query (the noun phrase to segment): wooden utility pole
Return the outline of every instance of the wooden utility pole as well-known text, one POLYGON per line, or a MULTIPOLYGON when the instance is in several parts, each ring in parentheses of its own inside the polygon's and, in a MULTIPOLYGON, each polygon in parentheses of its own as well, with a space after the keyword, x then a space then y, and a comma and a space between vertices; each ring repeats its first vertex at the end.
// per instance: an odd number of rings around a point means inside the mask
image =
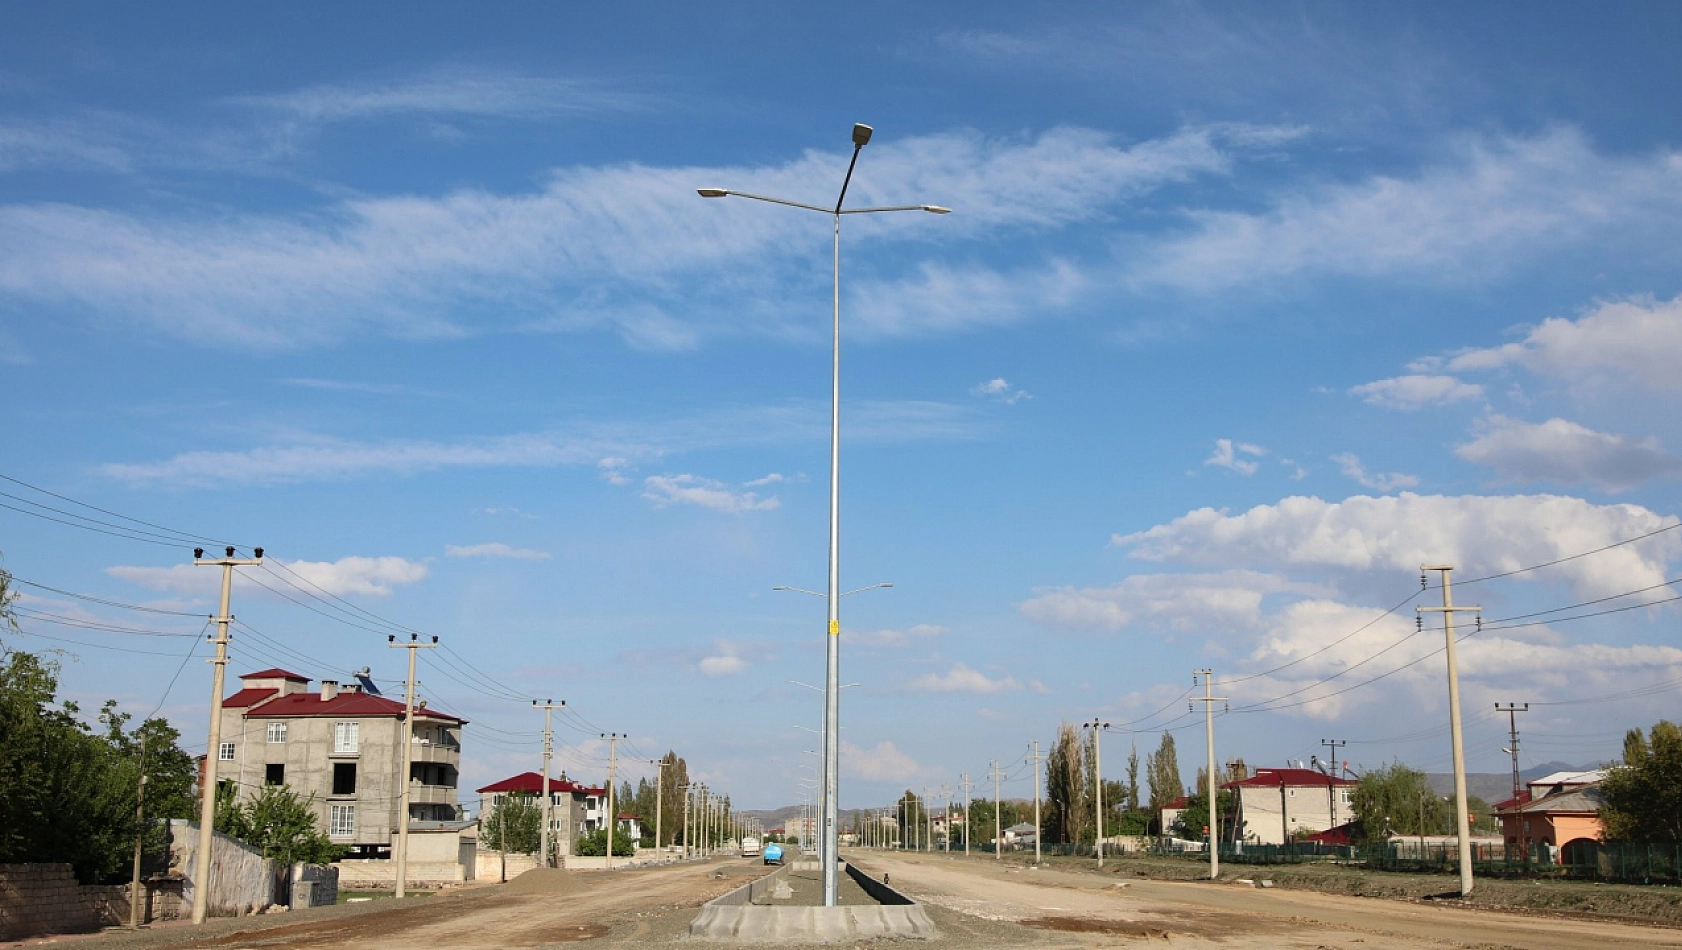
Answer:
POLYGON ((1097 867, 1102 868, 1103 864, 1104 831, 1103 814, 1101 766, 1101 732, 1110 725, 1096 718, 1090 722, 1082 725, 1093 730, 1093 750, 1094 754, 1093 771, 1094 790, 1095 838, 1095 852, 1097 867))
POLYGON ((405 698, 404 727, 401 740, 403 745, 403 764, 400 779, 400 798, 398 820, 398 843, 395 864, 395 898, 406 897, 407 848, 409 833, 409 807, 411 795, 411 773, 413 765, 413 723, 416 679, 415 672, 417 649, 436 648, 438 638, 433 636, 430 643, 420 643, 417 634, 411 633, 411 642, 397 643, 395 635, 388 635, 388 648, 400 648, 408 650, 408 671, 405 698))
POLYGON ((1194 686, 1198 675, 1202 675, 1206 695, 1193 701, 1204 703, 1206 716, 1207 760, 1207 777, 1206 788, 1209 824, 1206 830, 1210 861, 1210 880, 1217 880, 1219 873, 1219 836, 1218 779, 1216 771, 1216 760, 1213 724, 1213 703, 1217 701, 1225 702, 1226 698, 1212 696, 1212 670, 1203 669, 1194 674, 1194 686))
POLYGON ((1002 774, 998 760, 992 760, 991 765, 991 775, 995 784, 995 796, 994 800, 995 822, 994 855, 996 860, 1001 860, 1003 843, 1002 832, 1002 803, 1000 799, 1000 785, 1002 774))
POLYGON ((1039 751, 1039 740, 1032 740, 1033 753, 1027 759, 1033 763, 1034 771, 1034 804, 1035 826, 1035 864, 1039 865, 1041 861, 1041 843, 1043 836, 1042 829, 1041 806, 1040 764, 1046 757, 1041 755, 1039 751))
POLYGON ((217 627, 213 677, 213 687, 205 765, 200 790, 200 822, 193 880, 193 923, 202 924, 206 920, 210 893, 211 855, 217 786, 217 763, 220 759, 222 707, 230 623, 234 620, 230 612, 231 583, 234 567, 261 565, 263 552, 261 548, 254 549, 255 559, 235 559, 235 547, 228 546, 224 558, 204 559, 202 549, 194 549, 195 566, 220 566, 223 570, 217 627))
MULTIPOLYGON (((1465 898, 1471 895, 1474 886, 1460 700, 1456 658, 1455 613, 1461 611, 1481 613, 1481 607, 1455 607, 1452 602, 1451 579, 1452 566, 1422 566, 1421 571, 1440 571, 1443 603, 1442 607, 1415 607, 1418 614, 1437 612, 1444 615, 1451 729, 1451 740, 1455 781, 1456 823, 1459 846, 1461 896, 1465 898)), ((1423 572, 1421 576, 1422 587, 1427 586, 1423 572)), ((1477 624, 1481 630, 1481 615, 1477 624)))

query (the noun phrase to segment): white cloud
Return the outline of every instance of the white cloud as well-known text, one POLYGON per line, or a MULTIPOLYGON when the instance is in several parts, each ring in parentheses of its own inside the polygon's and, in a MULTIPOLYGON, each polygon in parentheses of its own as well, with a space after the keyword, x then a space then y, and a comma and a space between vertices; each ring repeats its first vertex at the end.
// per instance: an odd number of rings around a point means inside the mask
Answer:
MULTIPOLYGON (((1352 574, 1392 571, 1402 578, 1412 577, 1423 563, 1456 564, 1460 578, 1509 571, 1594 550, 1678 523, 1678 519, 1634 505, 1596 505, 1577 498, 1549 495, 1481 496, 1424 496, 1405 492, 1387 497, 1355 496, 1338 503, 1300 495, 1235 514, 1206 507, 1144 531, 1112 537, 1113 544, 1130 548, 1133 557, 1151 561, 1275 571, 1313 569, 1352 574)), ((1682 539, 1669 532, 1649 540, 1627 545, 1519 577, 1532 580, 1564 581, 1586 597, 1603 596, 1666 581, 1666 566, 1682 552, 1682 539)))
MULTIPOLYGON (((357 197, 304 213, 160 217, 46 203, 0 207, 0 296, 146 326, 199 344, 273 350, 315 346, 370 332, 406 338, 445 338, 494 330, 616 331, 637 346, 682 347, 721 331, 808 337, 817 332, 782 301, 784 278, 808 269, 814 221, 733 202, 697 199, 696 182, 796 197, 841 173, 847 153, 812 151, 779 166, 653 167, 632 164, 557 169, 538 190, 511 195, 468 189, 441 196, 357 197), (556 311, 556 299, 581 301, 556 311)), ((875 254, 899 267, 904 242, 951 242, 985 237, 1000 229, 1051 228, 1103 218, 1122 202, 1170 183, 1226 173, 1245 141, 1224 141, 1220 129, 1191 129, 1123 148, 1098 131, 1060 128, 1029 138, 988 138, 970 131, 884 141, 871 152, 869 176, 853 184, 861 204, 897 204, 911 197, 953 206, 952 216, 909 215, 851 224, 875 254)), ((1056 262, 1016 275, 929 262, 910 278, 873 275, 867 262, 849 284, 847 313, 864 332, 887 335, 1014 320, 1040 310, 1078 285, 1078 273, 1056 262)), ((287 99, 287 108, 325 117, 438 106, 437 90, 341 94, 287 99)))
POLYGON ((1133 575, 1105 588, 1059 588, 1041 593, 1017 606, 1026 618, 1051 626, 1117 632, 1134 623, 1151 624, 1182 632, 1210 631, 1254 627, 1260 622, 1263 599, 1267 595, 1286 592, 1311 593, 1316 588, 1291 582, 1283 576, 1243 570, 1209 574, 1167 574, 1133 575))
POLYGON ((992 399, 1008 405, 1013 405, 1021 401, 1032 398, 1032 394, 1019 388, 1013 387, 1004 378, 999 377, 977 385, 970 390, 971 395, 982 398, 992 399))
POLYGON ((500 558, 530 560, 541 560, 553 557, 550 553, 533 549, 517 548, 501 542, 493 542, 467 546, 445 545, 446 555, 451 557, 472 558, 500 558))
POLYGON ((948 627, 930 624, 919 624, 903 629, 883 629, 872 631, 855 631, 843 628, 843 635, 844 642, 863 646, 894 648, 901 647, 947 635, 951 631, 948 627))
POLYGON ((1667 301, 1641 299, 1602 303, 1575 320, 1552 317, 1529 329, 1523 340, 1493 348, 1464 350, 1447 361, 1448 368, 1457 371, 1483 370, 1516 364, 1542 376, 1576 382, 1597 381, 1630 381, 1650 389, 1671 390, 1682 388, 1682 374, 1676 370, 1682 363, 1682 295, 1667 301))
POLYGON ((496 516, 503 515, 510 515, 525 520, 535 520, 537 516, 514 506, 491 506, 493 507, 475 508, 472 513, 478 515, 496 516))
POLYGON ((839 761, 846 777, 872 781, 889 781, 902 782, 929 775, 931 771, 919 765, 909 756, 898 749, 892 741, 884 740, 871 749, 865 749, 848 742, 841 742, 839 761))
POLYGON ((781 484, 793 481, 804 481, 803 477, 792 479, 780 473, 772 472, 763 477, 745 482, 742 487, 753 488, 776 484, 781 484))
POLYGON ((1338 463, 1341 473, 1366 488, 1382 492, 1389 492, 1397 489, 1417 487, 1419 480, 1416 476, 1399 473, 1382 474, 1368 473, 1358 457, 1351 452, 1331 456, 1331 461, 1338 463))
POLYGON ((734 674, 743 671, 746 667, 746 661, 740 657, 731 655, 707 656, 699 661, 699 668, 702 673, 708 676, 717 676, 734 674))
POLYGON ((988 694, 1020 688, 1020 684, 1012 677, 991 678, 959 661, 945 674, 927 674, 911 681, 908 686, 911 690, 929 692, 958 692, 988 694))
MULTIPOLYGON (((728 408, 653 422, 589 422, 555 430, 445 442, 425 441, 359 442, 311 435, 295 436, 285 443, 245 450, 184 452, 158 463, 106 463, 100 473, 119 480, 138 483, 166 482, 176 487, 204 487, 231 484, 267 484, 348 478, 390 473, 413 473, 455 468, 600 466, 602 459, 653 459, 669 453, 725 446, 756 446, 826 439, 829 425, 829 402, 795 401, 779 404, 728 408)), ((919 441, 973 438, 983 425, 973 407, 925 401, 863 402, 851 411, 850 438, 869 441, 919 441)))
POLYGON ((760 510, 771 510, 780 507, 780 500, 774 496, 762 499, 756 492, 734 490, 724 483, 690 474, 680 474, 669 476, 650 476, 644 480, 645 489, 643 496, 655 504, 658 509, 677 504, 691 504, 718 511, 733 513, 760 510))
POLYGON ((651 105, 650 97, 611 89, 592 81, 455 69, 439 71, 430 76, 399 80, 315 85, 284 93, 233 97, 230 102, 272 110, 303 121, 318 123, 365 119, 388 115, 438 115, 535 119, 641 110, 651 105))
POLYGON ((280 380, 284 384, 301 388, 314 389, 333 392, 351 392, 375 395, 414 395, 427 394, 425 390, 401 384, 392 384, 334 380, 304 377, 295 377, 280 380))
POLYGON ((1266 449, 1256 445, 1245 443, 1236 443, 1232 440, 1223 438, 1216 440, 1214 453, 1202 463, 1206 466, 1213 466, 1225 468, 1246 476, 1254 475, 1259 467, 1257 462, 1237 457, 1241 454, 1259 457, 1267 455, 1266 449))
POLYGON ((1602 237, 1615 238, 1639 232, 1644 221, 1671 222, 1682 205, 1682 162, 1673 151, 1625 159, 1598 154, 1578 130, 1562 127, 1533 138, 1474 139, 1456 159, 1408 177, 1375 176, 1357 183, 1325 185, 1288 194, 1262 213, 1209 211, 1195 215, 1196 233, 1163 246, 1137 273, 1141 280, 1205 291, 1298 275, 1324 274, 1363 277, 1409 275, 1442 281, 1484 280, 1516 259, 1602 237))
MULTIPOLYGON (((415 583, 425 578, 429 571, 425 564, 394 556, 376 557, 350 556, 332 562, 282 561, 285 568, 326 593, 334 595, 350 595, 389 596, 393 587, 415 583)), ((188 595, 209 596, 220 587, 220 572, 189 564, 179 564, 166 567, 114 566, 106 569, 106 573, 114 577, 156 590, 169 591, 188 595)), ((243 571, 235 571, 236 582, 248 593, 261 596, 267 593, 253 581, 246 580, 243 571)), ((278 580, 264 581, 272 587, 282 586, 278 580)))
POLYGON ((1370 404, 1405 410, 1413 410, 1428 406, 1445 405, 1468 400, 1482 398, 1484 391, 1482 385, 1468 384, 1452 376, 1411 374, 1380 380, 1352 387, 1348 392, 1370 404))
POLYGON ((1496 416, 1484 421, 1475 440, 1456 448, 1456 454, 1464 460, 1494 468, 1502 479, 1515 482, 1551 481, 1562 484, 1590 484, 1612 493, 1627 490, 1649 480, 1682 475, 1682 460, 1665 452, 1656 438, 1639 438, 1598 432, 1559 417, 1537 424, 1496 416))
POLYGON ((601 478, 611 484, 620 486, 628 484, 630 480, 624 473, 630 463, 627 459, 618 457, 607 457, 599 460, 596 464, 601 478))

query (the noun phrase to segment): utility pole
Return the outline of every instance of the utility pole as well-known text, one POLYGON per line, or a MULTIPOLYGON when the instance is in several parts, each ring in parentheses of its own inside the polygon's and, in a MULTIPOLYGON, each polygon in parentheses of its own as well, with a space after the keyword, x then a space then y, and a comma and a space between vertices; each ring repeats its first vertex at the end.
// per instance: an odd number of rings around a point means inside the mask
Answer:
POLYGON ((1205 705, 1207 750, 1207 797, 1209 826, 1207 830, 1210 862, 1210 880, 1217 880, 1219 873, 1219 825, 1218 784, 1213 724, 1213 703, 1217 701, 1226 702, 1226 698, 1212 696, 1212 671, 1207 668, 1194 672, 1194 687, 1198 676, 1202 676, 1205 687, 1205 697, 1195 698, 1193 702, 1201 702, 1205 705))
POLYGON ((1034 771, 1034 788, 1035 792, 1034 803, 1035 827, 1035 866, 1041 864, 1041 841, 1042 837, 1041 818, 1041 802, 1040 763, 1046 758, 1039 753, 1039 740, 1032 740, 1033 753, 1027 758, 1033 763, 1034 771))
POLYGON ((971 836, 968 821, 970 816, 971 804, 970 791, 972 784, 967 771, 962 774, 962 784, 964 791, 964 797, 963 822, 965 835, 964 846, 964 853, 967 858, 971 854, 970 843, 971 836))
POLYGON ((231 582, 234 567, 261 565, 263 548, 254 549, 255 559, 235 559, 235 548, 228 546, 224 558, 204 559, 202 548, 194 549, 194 564, 198 566, 219 566, 223 569, 219 614, 214 620, 217 624, 216 653, 214 658, 213 685, 205 768, 200 790, 200 823, 193 881, 194 893, 193 922, 200 925, 206 921, 210 891, 211 854, 220 741, 227 647, 229 641, 231 582))
POLYGON ((1457 672, 1454 615, 1458 610, 1479 613, 1476 624, 1481 631, 1481 607, 1455 607, 1452 602, 1451 579, 1452 566, 1421 566, 1422 589, 1429 585, 1423 571, 1440 571, 1443 602, 1442 607, 1415 607, 1422 628, 1423 613, 1436 612, 1444 614, 1452 746, 1455 781, 1456 815, 1459 850, 1461 894, 1464 899, 1470 895, 1474 887, 1458 677, 1457 672))
POLYGON ((399 839, 395 865, 395 898, 406 897, 406 865, 409 830, 409 814, 413 749, 413 725, 415 684, 416 650, 424 648, 436 648, 438 638, 433 636, 430 643, 421 643, 413 632, 408 643, 398 643, 394 635, 388 635, 388 648, 402 648, 408 651, 408 671, 406 687, 403 738, 403 767, 401 775, 398 835, 399 839))
POLYGON ((607 786, 608 822, 607 826, 605 856, 605 869, 612 870, 613 846, 617 823, 616 808, 614 798, 614 786, 616 771, 616 744, 618 738, 623 738, 624 734, 610 733, 602 733, 600 737, 610 742, 610 759, 607 786))
POLYGON ((656 814, 656 850, 663 848, 662 833, 663 811, 663 781, 664 769, 668 763, 663 759, 651 760, 657 767, 657 774, 656 789, 657 793, 656 814))
POLYGON ((682 805, 683 811, 683 846, 682 857, 686 859, 691 856, 691 837, 689 816, 693 785, 686 784, 679 789, 683 795, 682 805))
MULTIPOLYGON (((533 699, 532 707, 544 709, 543 765, 542 770, 542 792, 540 850, 541 848, 540 866, 547 868, 552 866, 551 856, 552 798, 550 783, 552 748, 552 711, 557 708, 563 708, 567 705, 564 700, 557 704, 551 699, 545 699, 542 704, 533 699)), ((502 843, 506 851, 506 842, 502 843)))
POLYGON ((1523 705, 1510 703, 1505 706, 1498 702, 1495 706, 1497 713, 1504 712, 1508 714, 1510 739, 1509 751, 1512 764, 1512 780, 1513 800, 1517 800, 1522 790, 1519 757, 1520 746, 1519 734, 1516 728, 1516 713, 1528 711, 1529 705, 1526 701, 1523 705))
MULTIPOLYGON (((1338 749, 1349 744, 1344 740, 1328 740, 1322 739, 1319 744, 1329 749, 1332 768, 1331 776, 1338 777, 1338 765, 1340 761, 1338 749)), ((1336 807, 1337 797, 1335 783, 1328 782, 1328 801, 1332 829, 1338 826, 1336 807)))
POLYGON ((994 848, 995 860, 1002 860, 1002 803, 1000 797, 1000 784, 1002 777, 1002 771, 998 760, 991 760, 991 775, 995 784, 995 796, 993 801, 995 814, 995 829, 994 848))
POLYGON ((136 834, 133 860, 130 896, 130 914, 129 925, 131 930, 138 930, 140 925, 141 883, 141 869, 144 828, 144 796, 147 779, 145 770, 146 760, 146 734, 142 731, 141 738, 139 764, 139 776, 137 787, 136 820, 136 834))
POLYGON ((1092 722, 1082 724, 1093 731, 1093 741, 1094 761, 1093 766, 1094 788, 1094 807, 1096 832, 1095 843, 1096 866, 1102 869, 1104 836, 1101 767, 1101 744, 1100 739, 1102 730, 1108 728, 1109 724, 1096 718, 1092 722))

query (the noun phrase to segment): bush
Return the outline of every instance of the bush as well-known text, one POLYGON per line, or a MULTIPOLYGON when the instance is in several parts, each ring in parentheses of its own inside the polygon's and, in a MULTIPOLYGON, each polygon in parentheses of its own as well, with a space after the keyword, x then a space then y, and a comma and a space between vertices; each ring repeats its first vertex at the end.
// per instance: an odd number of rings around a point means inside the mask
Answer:
MULTIPOLYGON (((599 829, 579 838, 574 847, 574 854, 581 856, 603 856, 605 852, 605 831, 599 829)), ((616 829, 613 838, 613 856, 632 856, 634 851, 631 839, 623 830, 616 829)))

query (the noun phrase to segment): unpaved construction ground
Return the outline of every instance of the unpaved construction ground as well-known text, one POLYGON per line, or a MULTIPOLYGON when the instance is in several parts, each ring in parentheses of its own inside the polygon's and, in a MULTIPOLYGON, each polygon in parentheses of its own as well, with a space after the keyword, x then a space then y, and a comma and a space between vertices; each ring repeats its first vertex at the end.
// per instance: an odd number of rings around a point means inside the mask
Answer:
MULTIPOLYGON (((1605 947, 1682 949, 1682 929, 1601 920, 1509 913, 1437 903, 1415 903, 1236 885, 1119 878, 1072 868, 1031 869, 983 859, 871 852, 852 856, 859 866, 925 903, 942 934, 936 945, 983 950, 1149 946, 1259 950, 1351 950, 1447 948, 1486 950, 1577 950, 1605 947)), ((715 945, 688 938, 687 927, 700 904, 767 871, 755 860, 717 859, 710 862, 608 872, 533 871, 505 885, 486 885, 412 901, 376 901, 259 918, 214 921, 205 927, 169 926, 133 933, 116 932, 67 940, 66 950, 158 950, 162 948, 361 950, 491 950, 495 948, 704 948, 715 945)))

